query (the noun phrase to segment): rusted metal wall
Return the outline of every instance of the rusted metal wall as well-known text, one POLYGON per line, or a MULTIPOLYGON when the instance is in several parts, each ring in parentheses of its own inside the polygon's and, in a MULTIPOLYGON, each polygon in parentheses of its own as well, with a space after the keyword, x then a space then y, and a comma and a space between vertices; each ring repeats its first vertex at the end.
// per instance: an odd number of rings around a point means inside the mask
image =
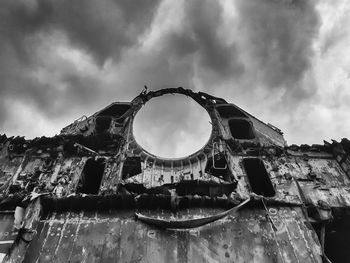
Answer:
MULTIPOLYGON (((257 209, 242 210, 236 217, 230 216, 209 225, 192 230, 185 230, 179 231, 158 229, 139 222, 134 219, 133 211, 112 211, 104 213, 91 213, 87 212, 58 214, 54 213, 39 222, 37 229, 38 233, 28 247, 24 262, 182 262, 320 262, 321 249, 316 235, 303 224, 304 217, 300 209, 282 208, 269 208, 272 220, 267 219, 265 210, 257 209)), ((214 211, 207 211, 202 209, 184 213, 183 216, 201 216, 214 211)), ((163 218, 167 213, 163 212, 163 218)))
POLYGON ((9 234, 13 240, 4 246, 7 254, 4 262, 320 262, 326 258, 324 233, 328 223, 338 217, 339 211, 346 213, 350 207, 350 142, 346 140, 318 145, 287 146, 280 131, 260 121, 232 104, 204 93, 197 93, 179 88, 139 94, 131 103, 115 103, 87 118, 83 118, 64 128, 59 136, 29 140, 19 137, 0 136, 0 236, 4 242, 9 234), (201 150, 187 157, 178 159, 165 159, 146 152, 136 141, 132 132, 132 122, 138 110, 151 99, 169 93, 177 93, 191 97, 207 110, 212 120, 212 136, 201 150), (242 203, 245 199, 251 201, 237 212, 216 221, 193 229, 171 230, 148 225, 135 218, 135 212, 140 211, 151 218, 171 221, 207 218, 242 203), (261 160, 275 193, 272 197, 255 193, 243 163, 245 158, 261 160), (98 194, 80 193, 79 188, 84 176, 84 167, 88 160, 103 160, 104 168, 98 194), (238 139, 233 137, 228 122, 236 118, 247 119, 254 136, 250 139, 238 139), (13 214, 17 206, 26 210, 23 221, 16 230, 13 223, 13 214), (233 116, 216 110, 223 105, 233 107, 233 116))

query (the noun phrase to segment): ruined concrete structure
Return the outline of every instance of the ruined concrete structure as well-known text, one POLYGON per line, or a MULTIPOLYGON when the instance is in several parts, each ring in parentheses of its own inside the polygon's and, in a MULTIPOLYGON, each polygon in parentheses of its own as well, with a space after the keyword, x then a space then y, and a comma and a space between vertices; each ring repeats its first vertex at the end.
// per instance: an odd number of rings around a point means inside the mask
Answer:
POLYGON ((175 88, 142 93, 129 103, 115 102, 89 117, 83 117, 63 129, 59 135, 51 138, 42 137, 27 141, 22 137, 0 137, 0 252, 4 262, 346 262, 350 257, 349 243, 350 171, 350 142, 346 139, 320 145, 287 146, 281 131, 272 125, 264 123, 233 104, 228 103, 223 99, 181 88, 175 88), (189 96, 205 108, 211 118, 212 130, 210 139, 201 150, 185 158, 167 159, 156 156, 144 150, 135 140, 133 134, 133 120, 139 109, 151 99, 170 93, 189 96))

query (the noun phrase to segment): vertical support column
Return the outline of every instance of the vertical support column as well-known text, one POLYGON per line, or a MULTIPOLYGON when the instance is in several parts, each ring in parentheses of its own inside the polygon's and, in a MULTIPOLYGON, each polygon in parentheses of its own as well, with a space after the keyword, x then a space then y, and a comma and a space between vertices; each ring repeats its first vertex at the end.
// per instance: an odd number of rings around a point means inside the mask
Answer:
POLYGON ((142 181, 143 185, 145 182, 144 181, 145 171, 147 167, 147 164, 148 156, 147 156, 144 161, 144 163, 142 173, 142 181))
POLYGON ((151 177, 151 187, 153 187, 154 179, 154 173, 155 169, 156 159, 155 159, 152 166, 151 177))
POLYGON ((173 160, 171 162, 171 183, 174 183, 175 177, 174 171, 174 167, 173 160))
POLYGON ((190 173, 191 179, 192 181, 194 179, 193 166, 190 158, 188 158, 190 167, 191 175, 190 173))
POLYGON ((199 169, 200 167, 200 176, 201 178, 204 174, 204 173, 201 161, 200 160, 198 157, 199 156, 196 157, 198 164, 199 169))

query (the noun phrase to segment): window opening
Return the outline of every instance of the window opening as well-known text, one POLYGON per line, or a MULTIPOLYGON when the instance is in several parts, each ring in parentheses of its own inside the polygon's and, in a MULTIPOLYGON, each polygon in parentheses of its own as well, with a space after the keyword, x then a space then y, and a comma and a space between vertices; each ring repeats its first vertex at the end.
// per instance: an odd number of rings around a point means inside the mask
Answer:
POLYGON ((109 129, 111 122, 112 118, 108 116, 101 116, 96 118, 96 124, 95 129, 97 133, 101 133, 107 131, 109 129))
POLYGON ((100 158, 96 160, 92 158, 87 160, 83 169, 81 178, 78 187, 77 192, 88 194, 98 194, 105 166, 105 160, 104 158, 100 158))
POLYGON ((243 159, 243 165, 245 170, 248 177, 248 180, 253 192, 256 194, 265 196, 266 197, 271 197, 275 195, 275 191, 269 176, 262 160, 258 158, 247 158, 243 159))
POLYGON ((219 106, 216 108, 219 114, 222 118, 223 118, 242 117, 247 118, 247 115, 237 108, 235 106, 231 105, 222 105, 224 106, 219 106))
POLYGON ((340 216, 336 214, 333 220, 325 226, 325 239, 324 244, 325 254, 333 263, 344 262, 345 259, 349 259, 350 257, 349 242, 350 244, 350 215, 345 212, 340 212, 340 216))
POLYGON ((98 113, 97 116, 105 116, 120 117, 126 113, 126 111, 130 109, 130 105, 126 104, 112 104, 105 109, 98 113))
POLYGON ((141 165, 141 158, 136 156, 132 157, 127 157, 125 161, 124 162, 122 172, 122 178, 123 180, 133 176, 141 173, 142 172, 141 165))
POLYGON ((253 128, 250 122, 250 121, 242 119, 232 119, 228 121, 229 125, 229 126, 232 137, 233 137, 236 139, 248 139, 246 140, 254 139, 255 137, 253 130, 253 128))

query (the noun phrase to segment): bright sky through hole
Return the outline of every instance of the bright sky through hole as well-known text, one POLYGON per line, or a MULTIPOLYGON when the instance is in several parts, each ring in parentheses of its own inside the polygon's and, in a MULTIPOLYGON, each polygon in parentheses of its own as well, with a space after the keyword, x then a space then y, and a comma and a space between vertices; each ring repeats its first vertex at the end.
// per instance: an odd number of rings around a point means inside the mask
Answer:
POLYGON ((135 139, 144 149, 157 156, 168 158, 177 158, 184 157, 193 153, 202 148, 207 142, 210 136, 212 128, 210 122, 210 118, 206 110, 193 100, 182 95, 166 95, 158 98, 154 98, 145 104, 136 115, 133 126, 135 139))

